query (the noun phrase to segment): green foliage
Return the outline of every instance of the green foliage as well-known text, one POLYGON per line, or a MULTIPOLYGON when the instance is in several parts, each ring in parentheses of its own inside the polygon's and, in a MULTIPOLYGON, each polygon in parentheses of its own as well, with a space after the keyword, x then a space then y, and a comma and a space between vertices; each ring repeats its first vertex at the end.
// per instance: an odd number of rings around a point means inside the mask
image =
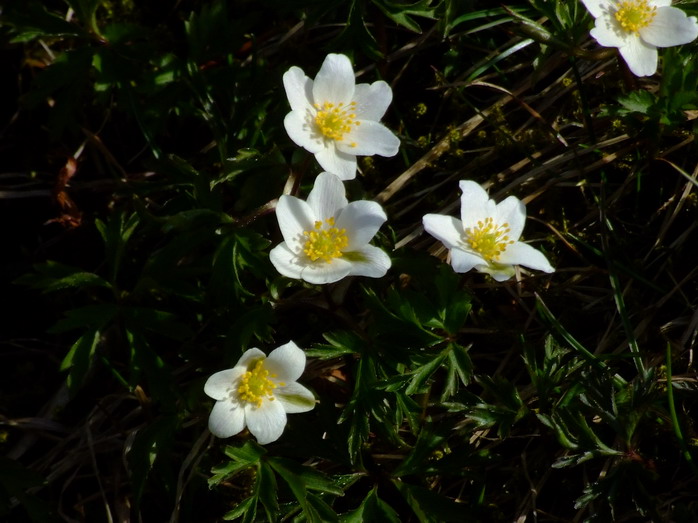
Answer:
MULTIPOLYGON (((659 75, 633 79, 613 49, 601 49, 587 36, 593 21, 582 2, 532 0, 495 4, 479 0, 288 0, 176 2, 166 7, 146 2, 101 0, 7 1, 0 14, 7 97, 0 194, 9 242, 3 261, 5 312, 0 358, 0 519, 10 521, 94 520, 183 521, 432 521, 615 520, 692 521, 698 509, 696 474, 695 284, 696 202, 695 122, 698 109, 698 70, 695 43, 661 50, 659 75), (269 262, 269 251, 282 240, 273 212, 281 194, 306 196, 320 170, 310 153, 295 146, 283 128, 288 108, 281 77, 293 65, 314 76, 327 52, 350 55, 360 84, 386 80, 395 95, 382 120, 402 141, 396 158, 361 157, 357 179, 345 182, 349 198, 380 201, 389 219, 373 243, 390 255, 393 265, 385 278, 350 277, 324 287, 282 277, 269 262), (208 376, 230 367, 252 346, 267 352, 293 339, 309 360, 300 380, 319 401, 311 412, 291 413, 282 437, 263 448, 247 430, 221 442, 205 428, 213 401, 203 391, 208 376), (507 283, 474 271, 457 275, 444 248, 424 233, 422 216, 436 212, 458 217, 457 180, 475 179, 499 202, 514 194, 528 205, 524 240, 545 254, 557 269, 551 276, 522 266, 507 283)), ((698 13, 695 3, 676 4, 690 15, 698 13)))

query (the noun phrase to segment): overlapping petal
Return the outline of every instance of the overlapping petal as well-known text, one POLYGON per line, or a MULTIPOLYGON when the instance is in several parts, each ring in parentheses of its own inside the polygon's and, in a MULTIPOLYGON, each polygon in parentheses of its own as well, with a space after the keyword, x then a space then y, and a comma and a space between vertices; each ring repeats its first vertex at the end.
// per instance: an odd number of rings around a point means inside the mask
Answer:
POLYGON ((383 117, 393 98, 392 90, 386 82, 382 81, 378 81, 371 84, 360 84, 356 85, 354 95, 354 100, 356 104, 355 112, 359 120, 369 120, 378 121, 383 117))
POLYGON ((284 409, 287 414, 294 413, 302 413, 313 409, 316 403, 314 395, 308 389, 301 385, 294 382, 280 389, 275 395, 276 399, 282 404, 284 409))
POLYGON ((318 174, 313 187, 308 196, 307 203, 316 219, 324 220, 332 217, 336 217, 340 210, 346 207, 348 203, 345 193, 345 189, 341 181, 338 177, 327 172, 318 174))
POLYGON ((245 413, 243 408, 229 401, 217 401, 212 410, 209 417, 208 426, 211 433, 220 438, 228 438, 241 432, 245 427, 245 413))
POLYGON ((277 440, 283 432, 287 421, 286 413, 283 404, 277 401, 265 401, 261 407, 245 406, 245 419, 248 429, 255 437, 259 444, 266 444, 277 440))
POLYGON ((689 43, 698 37, 698 25, 695 17, 688 17, 685 12, 677 8, 667 7, 659 7, 651 24, 647 27, 640 29, 639 33, 642 39, 646 42, 657 47, 669 47, 689 43))
POLYGON ((437 214, 428 214, 423 217, 423 226, 428 233, 440 241, 449 249, 453 249, 458 247, 462 244, 463 234, 463 225, 461 221, 456 218, 449 216, 437 214))
POLYGON ((375 121, 365 120, 361 120, 358 125, 353 127, 350 133, 347 134, 344 140, 336 142, 336 146, 339 151, 348 154, 363 156, 368 156, 376 154, 387 157, 393 156, 398 152, 400 143, 399 139, 389 130, 381 124, 375 121))
POLYGON ((317 218, 310 207, 307 202, 295 197, 286 195, 282 195, 279 199, 276 208, 276 215, 282 235, 290 248, 297 250, 303 239, 303 232, 312 229, 317 218))
POLYGON ((350 61, 347 56, 340 54, 328 54, 323 63, 315 79, 312 87, 313 101, 317 103, 331 102, 337 105, 345 105, 352 101, 355 88, 355 79, 353 69, 350 61))
POLYGON ((305 353, 292 341, 289 342, 275 349, 270 353, 265 362, 265 366, 272 375, 276 374, 275 381, 284 382, 294 382, 301 376, 305 368, 306 362, 306 358, 305 353))
POLYGON ((357 166, 356 156, 351 154, 345 153, 337 150, 334 142, 330 142, 321 150, 314 155, 316 159, 322 168, 326 171, 336 175, 342 180, 350 180, 355 178, 357 166))
POLYGON ((350 275, 377 278, 384 277, 391 266, 390 257, 382 250, 377 247, 370 245, 365 245, 359 249, 346 253, 347 258, 351 261, 351 268, 350 275))
POLYGON ((323 262, 305 264, 300 271, 300 279, 313 284, 325 284, 334 283, 350 275, 351 273, 351 263, 347 260, 343 258, 336 258, 331 263, 323 262))
POLYGON ((376 234, 387 218, 382 208, 377 202, 363 200, 349 203, 342 211, 336 223, 339 229, 346 229, 349 243, 346 248, 347 251, 352 251, 360 248, 367 244, 376 234))

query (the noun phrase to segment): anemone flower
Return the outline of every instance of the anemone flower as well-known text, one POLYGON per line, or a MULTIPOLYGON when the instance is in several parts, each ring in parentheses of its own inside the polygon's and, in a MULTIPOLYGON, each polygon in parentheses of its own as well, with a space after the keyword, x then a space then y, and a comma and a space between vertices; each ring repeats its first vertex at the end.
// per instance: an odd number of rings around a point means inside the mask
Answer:
POLYGON ((549 273, 555 272, 553 268, 542 253, 519 240, 525 223, 526 213, 524 203, 512 196, 497 204, 489 198, 485 190, 474 181, 460 181, 459 185, 462 192, 461 201, 461 220, 450 216, 435 214, 428 214, 423 217, 423 224, 426 231, 439 240, 450 250, 451 265, 456 272, 463 273, 474 268, 478 271, 490 274, 497 281, 504 281, 512 277, 515 272, 514 266, 519 265, 549 273))
POLYGON ((698 24, 695 16, 688 17, 681 9, 671 7, 671 0, 581 0, 595 19, 595 26, 590 33, 600 45, 607 47, 616 47, 632 72, 637 76, 650 76, 656 72, 658 59, 657 47, 669 47, 689 43, 698 36, 698 24))
POLYGON ((205 393, 216 401, 209 418, 209 430, 217 437, 226 438, 237 434, 247 427, 260 444, 267 444, 277 440, 283 432, 287 421, 286 414, 306 412, 313 409, 315 405, 315 398, 309 390, 296 382, 305 369, 306 358, 304 352, 291 341, 272 351, 268 357, 259 349, 253 348, 246 351, 233 368, 218 372, 209 377, 204 387, 205 393))
POLYGON ((357 201, 348 203, 342 181, 333 174, 324 172, 319 175, 306 201, 287 195, 281 196, 276 207, 276 215, 284 241, 269 252, 271 262, 282 275, 316 284, 333 283, 349 275, 379 278, 384 276, 391 265, 390 257, 380 249, 368 244, 387 218, 380 205, 372 201, 357 201))
POLYGON ((328 54, 313 82, 299 67, 293 66, 283 75, 283 83, 292 111, 285 116, 284 125, 290 138, 299 146, 314 154, 317 161, 325 171, 333 173, 343 180, 355 179, 357 169, 356 156, 379 155, 389 157, 397 153, 400 143, 399 139, 379 122, 392 100, 392 90, 386 82, 378 81, 371 84, 356 84, 351 62, 347 56, 339 54, 328 54))

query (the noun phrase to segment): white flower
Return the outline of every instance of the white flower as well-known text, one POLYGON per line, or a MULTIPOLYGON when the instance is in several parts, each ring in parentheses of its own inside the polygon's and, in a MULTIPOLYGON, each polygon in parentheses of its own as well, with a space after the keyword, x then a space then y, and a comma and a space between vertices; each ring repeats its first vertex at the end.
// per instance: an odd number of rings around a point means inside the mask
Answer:
POLYGON ((304 352, 291 341, 272 351, 268 358, 260 349, 254 348, 247 350, 233 368, 218 372, 209 377, 204 387, 205 393, 216 401, 209 418, 209 430, 217 437, 226 438, 240 433, 246 426, 261 445, 278 440, 286 425, 286 414, 305 412, 313 409, 315 405, 315 398, 309 390, 296 382, 305 369, 306 358, 304 352))
POLYGON ((658 58, 657 47, 668 47, 689 43, 698 36, 698 25, 696 17, 689 17, 681 10, 671 6, 671 0, 581 0, 595 19, 595 26, 590 33, 601 46, 617 48, 635 76, 650 76, 656 72, 658 58))
POLYGON ((281 196, 276 207, 276 214, 284 241, 269 252, 271 262, 282 275, 316 284, 332 283, 350 275, 378 278, 384 276, 391 265, 390 257, 380 249, 368 244, 387 218, 380 205, 372 201, 357 201, 348 203, 342 181, 335 175, 325 172, 319 174, 306 201, 287 195, 281 196))
POLYGON ((400 143, 399 139, 379 122, 392 100, 392 90, 385 81, 355 85, 355 79, 351 63, 347 56, 339 54, 328 54, 313 82, 299 67, 293 66, 283 75, 283 83, 292 111, 285 116, 284 125, 290 138, 299 146, 313 153, 323 170, 333 173, 343 180, 353 179, 356 175, 356 156, 377 155, 390 157, 397 153, 400 143))
POLYGON ((490 274, 496 281, 505 281, 515 274, 514 265, 521 265, 548 273, 555 271, 543 254, 529 245, 518 241, 522 232, 526 218, 525 205, 512 195, 498 204, 489 198, 485 190, 478 184, 472 181, 459 181, 461 192, 461 220, 448 216, 436 214, 428 214, 423 217, 423 224, 426 231, 439 240, 450 250, 451 264, 456 272, 463 273, 473 269, 490 274))

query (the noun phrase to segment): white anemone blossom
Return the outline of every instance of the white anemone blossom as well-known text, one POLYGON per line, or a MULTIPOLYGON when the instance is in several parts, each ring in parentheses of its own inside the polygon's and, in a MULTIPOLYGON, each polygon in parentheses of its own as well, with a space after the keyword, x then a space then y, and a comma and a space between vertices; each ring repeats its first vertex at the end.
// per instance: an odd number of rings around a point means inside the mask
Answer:
POLYGON ((217 437, 226 438, 237 434, 247 427, 260 444, 267 444, 277 440, 283 432, 287 421, 286 414, 306 412, 313 409, 315 405, 315 398, 309 390, 296 382, 305 369, 306 359, 305 353, 292 341, 272 351, 268 357, 259 349, 253 348, 246 351, 233 368, 218 372, 209 377, 204 386, 205 393, 216 401, 209 418, 209 430, 217 437))
POLYGON ((607 47, 616 47, 635 76, 650 76, 656 72, 658 59, 657 47, 669 47, 689 43, 698 36, 698 24, 695 16, 689 17, 680 9, 671 7, 671 0, 581 0, 595 19, 595 26, 590 33, 600 45, 607 47))
POLYGON ((290 138, 299 146, 304 148, 313 154, 323 170, 333 173, 343 180, 353 179, 356 175, 356 156, 380 155, 390 157, 398 152, 400 141, 394 134, 379 122, 392 100, 392 90, 385 81, 377 81, 371 84, 356 84, 351 62, 347 56, 339 54, 328 54, 313 82, 299 67, 293 66, 283 75, 283 83, 292 111, 285 116, 284 125, 290 138))
POLYGON ((276 207, 276 215, 284 241, 270 251, 270 261, 282 275, 316 284, 323 284, 335 282, 347 276, 364 276, 378 278, 384 276, 391 265, 390 257, 380 249, 368 244, 387 218, 381 206, 373 201, 356 201, 348 203, 342 181, 333 174, 325 172, 319 174, 306 201, 287 195, 281 195, 276 207))
POLYGON ((515 272, 514 266, 519 265, 549 273, 555 271, 543 254, 529 245, 519 241, 525 223, 526 213, 524 204, 515 197, 510 196, 498 204, 489 198, 485 190, 477 183, 469 180, 458 182, 462 192, 461 201, 461 220, 450 216, 435 214, 428 214, 423 217, 423 224, 426 231, 439 240, 450 250, 451 265, 456 272, 463 273, 473 269, 489 274, 497 281, 504 281, 512 277, 515 272))

